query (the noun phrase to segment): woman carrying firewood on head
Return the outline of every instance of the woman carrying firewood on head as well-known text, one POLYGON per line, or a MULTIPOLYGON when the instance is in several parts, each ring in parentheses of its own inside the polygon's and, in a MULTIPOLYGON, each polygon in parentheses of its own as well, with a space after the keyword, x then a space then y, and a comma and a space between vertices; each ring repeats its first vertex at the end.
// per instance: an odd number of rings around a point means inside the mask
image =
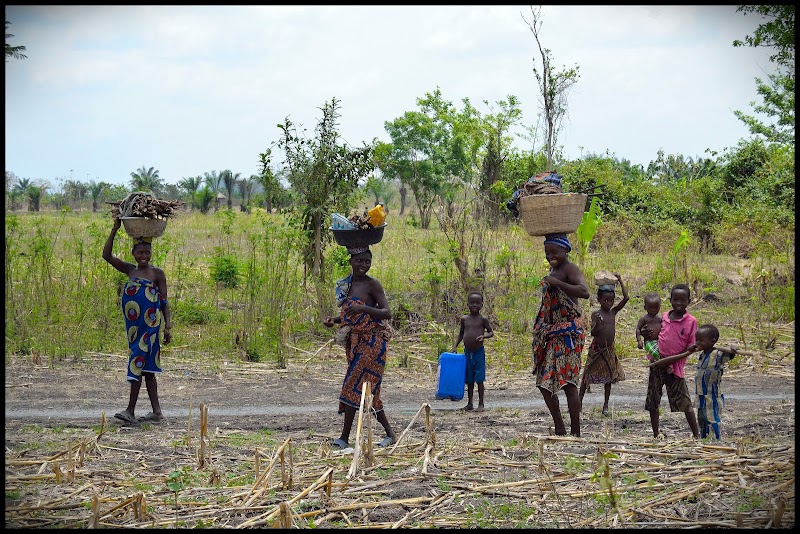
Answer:
POLYGON ((116 234, 121 225, 120 219, 115 217, 112 229, 103 249, 102 257, 116 269, 129 277, 122 290, 122 307, 130 350, 127 371, 127 380, 130 384, 129 402, 126 410, 116 413, 114 417, 128 424, 137 424, 141 421, 159 422, 164 420, 158 396, 156 375, 162 372, 160 365, 160 334, 163 328, 163 343, 168 344, 171 340, 171 328, 170 313, 167 303, 167 281, 163 270, 150 264, 152 248, 151 238, 137 238, 132 248, 132 254, 136 263, 126 262, 115 256, 112 251, 116 234), (137 421, 135 415, 135 409, 141 386, 143 375, 151 405, 152 411, 137 421))

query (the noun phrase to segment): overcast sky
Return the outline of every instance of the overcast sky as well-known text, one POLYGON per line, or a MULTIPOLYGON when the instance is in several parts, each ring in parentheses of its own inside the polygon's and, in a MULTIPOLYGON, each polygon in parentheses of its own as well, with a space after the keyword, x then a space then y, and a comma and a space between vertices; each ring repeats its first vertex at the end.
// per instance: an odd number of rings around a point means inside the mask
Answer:
MULTIPOLYGON (((532 69, 537 44, 521 13, 530 21, 530 6, 150 6, 5 6, 12 46, 25 45, 26 60, 9 59, 5 66, 5 168, 21 178, 48 180, 56 189, 59 178, 126 183, 139 167, 154 167, 168 184, 213 170, 229 169, 246 177, 259 172, 259 154, 280 137, 277 125, 288 116, 312 137, 324 103, 334 97, 341 101, 340 134, 354 147, 377 138, 390 141, 383 124, 417 108, 416 100, 437 88, 460 109, 465 97, 483 114, 491 112, 482 101, 494 103, 510 94, 521 99, 524 124, 534 125, 539 111, 537 85, 532 69)), ((568 97, 569 111, 558 141, 568 159, 603 153, 646 166, 659 152, 702 158, 707 148, 719 151, 750 135, 732 111, 752 112, 751 101, 759 101, 754 79, 772 72, 767 49, 733 48, 732 41, 751 35, 762 19, 754 14, 739 14, 733 6, 543 6, 541 39, 559 69, 579 66, 580 78, 568 97)), ((522 139, 517 146, 531 148, 522 139)))

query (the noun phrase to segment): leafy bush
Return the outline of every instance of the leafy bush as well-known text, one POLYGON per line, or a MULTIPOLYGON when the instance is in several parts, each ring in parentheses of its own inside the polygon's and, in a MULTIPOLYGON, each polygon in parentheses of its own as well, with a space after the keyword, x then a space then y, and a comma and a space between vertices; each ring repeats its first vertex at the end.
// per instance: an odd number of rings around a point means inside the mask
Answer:
POLYGON ((231 255, 224 255, 219 253, 213 257, 212 264, 210 268, 210 273, 213 281, 221 283, 225 288, 238 288, 240 275, 239 270, 239 264, 235 256, 231 255))
POLYGON ((212 323, 217 320, 219 313, 216 309, 213 304, 202 302, 192 299, 185 300, 183 299, 177 299, 170 303, 171 320, 174 322, 189 325, 200 325, 212 323))

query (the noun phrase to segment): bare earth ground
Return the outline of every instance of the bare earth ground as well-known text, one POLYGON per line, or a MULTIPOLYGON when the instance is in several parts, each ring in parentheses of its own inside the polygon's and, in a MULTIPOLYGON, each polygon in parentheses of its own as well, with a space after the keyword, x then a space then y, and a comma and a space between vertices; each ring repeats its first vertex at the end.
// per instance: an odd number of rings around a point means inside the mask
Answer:
MULTIPOLYGON (((5 367, 6 527, 171 526, 253 527, 280 521, 297 526, 576 527, 793 527, 794 519, 795 376, 793 362, 750 365, 745 361, 727 370, 722 384, 726 395, 721 441, 693 441, 683 414, 669 412, 666 398, 662 399, 661 427, 667 440, 654 440, 644 403, 647 371, 641 361, 623 360, 628 379, 612 386, 612 417, 600 415, 603 387, 595 386, 585 397, 581 438, 552 436, 552 421, 530 374, 507 375, 488 368, 485 413, 462 412, 465 401, 436 400, 436 367, 413 359, 410 368, 387 367, 382 393, 386 411, 398 435, 410 427, 395 450, 375 450, 373 466, 360 455, 355 475, 347 477, 354 454, 334 454, 327 444, 339 435, 342 419, 336 412, 344 365, 340 354, 333 351, 292 361, 286 370, 263 364, 221 364, 219 369, 201 368, 189 361, 166 361, 158 388, 167 422, 124 427, 111 416, 126 406, 129 389, 124 380, 125 356, 96 353, 79 362, 32 363, 15 356, 5 367), (292 483, 283 465, 258 485, 254 450, 261 449, 260 474, 289 438, 292 483), (175 471, 184 472, 178 510, 165 481, 175 471), (314 483, 331 468, 329 498, 314 483), (201 426, 200 403, 207 405, 207 424, 201 426), (107 420, 98 439, 102 412, 107 420), (281 516, 280 501, 291 503, 281 516)), ((150 408, 144 386, 136 409, 142 417, 150 408)), ((566 398, 558 395, 567 425, 566 398)), ((375 442, 384 437, 375 423, 375 442)), ((350 443, 357 442, 355 424, 350 443)))

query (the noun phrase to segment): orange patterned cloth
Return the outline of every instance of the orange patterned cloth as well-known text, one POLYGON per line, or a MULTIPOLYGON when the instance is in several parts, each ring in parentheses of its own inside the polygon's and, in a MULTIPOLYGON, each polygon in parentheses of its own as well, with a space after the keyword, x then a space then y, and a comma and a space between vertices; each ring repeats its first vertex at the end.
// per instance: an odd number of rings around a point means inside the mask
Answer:
POLYGON ((568 383, 578 386, 580 377, 581 355, 585 341, 585 332, 580 310, 576 303, 561 290, 543 283, 544 288, 541 305, 534 324, 532 345, 534 368, 533 373, 536 377, 536 386, 555 393, 568 383))
POLYGON ((360 406, 362 386, 363 382, 367 381, 371 383, 372 398, 372 407, 376 413, 384 409, 380 394, 381 386, 388 350, 388 343, 391 337, 391 329, 384 320, 377 320, 367 313, 362 313, 354 317, 348 316, 347 312, 352 304, 364 304, 362 300, 347 296, 341 307, 341 328, 350 326, 350 331, 345 346, 348 366, 339 398, 339 413, 343 413, 346 405, 357 408, 360 406))

